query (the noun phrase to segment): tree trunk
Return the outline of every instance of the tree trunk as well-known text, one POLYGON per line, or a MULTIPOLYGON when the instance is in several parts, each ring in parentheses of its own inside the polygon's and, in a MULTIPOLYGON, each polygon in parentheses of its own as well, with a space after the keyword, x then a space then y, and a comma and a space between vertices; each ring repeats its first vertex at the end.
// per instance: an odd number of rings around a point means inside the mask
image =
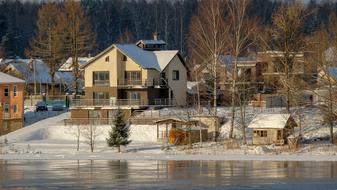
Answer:
POLYGON ((334 144, 334 137, 333 128, 334 126, 332 122, 330 122, 329 126, 330 124, 330 140, 331 144, 334 144))
POLYGON ((333 98, 333 94, 332 89, 333 89, 333 85, 330 80, 329 83, 329 109, 328 107, 329 111, 329 115, 328 119, 329 117, 330 133, 330 140, 332 145, 334 142, 334 136, 333 132, 334 122, 335 116, 334 118, 335 113, 334 115, 333 100, 334 102, 333 98))
POLYGON ((121 147, 122 146, 118 145, 118 153, 122 152, 121 151, 121 147))
POLYGON ((198 75, 198 74, 196 71, 195 75, 196 75, 197 89, 197 102, 198 106, 197 104, 198 108, 198 112, 200 115, 201 111, 200 96, 199 82, 198 78, 199 80, 198 75))
POLYGON ((80 137, 80 127, 78 124, 77 129, 77 151, 79 151, 80 137))
POLYGON ((242 104, 241 102, 240 109, 241 123, 243 130, 242 128, 243 136, 243 144, 245 145, 247 144, 246 135, 246 131, 245 116, 245 112, 244 108, 245 110, 244 106, 246 105, 242 105, 242 104))
POLYGON ((287 102, 286 105, 286 110, 289 114, 290 112, 290 95, 291 97, 290 93, 290 89, 287 85, 287 89, 286 102, 287 102))
POLYGON ((214 53, 213 68, 213 73, 214 77, 213 86, 213 107, 214 115, 217 116, 217 76, 216 67, 217 61, 217 57, 214 53))
POLYGON ((232 76, 233 78, 232 87, 231 91, 232 89, 231 100, 231 122, 230 129, 229 138, 233 138, 234 123, 235 117, 235 96, 236 86, 237 66, 237 57, 236 55, 235 62, 232 76))

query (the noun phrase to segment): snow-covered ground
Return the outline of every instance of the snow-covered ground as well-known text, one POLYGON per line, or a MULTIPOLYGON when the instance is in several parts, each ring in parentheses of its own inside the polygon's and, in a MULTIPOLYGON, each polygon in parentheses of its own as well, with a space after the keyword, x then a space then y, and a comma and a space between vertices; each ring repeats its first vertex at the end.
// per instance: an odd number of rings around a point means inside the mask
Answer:
POLYGON ((35 106, 26 106, 24 110, 24 120, 25 126, 27 126, 39 121, 43 120, 44 119, 56 116, 61 114, 65 112, 63 111, 51 111, 51 108, 49 108, 49 111, 47 111, 35 112, 35 106))
MULTIPOLYGON (((212 142, 194 144, 192 150, 184 146, 178 147, 171 147, 163 149, 163 144, 156 142, 156 125, 130 125, 131 137, 132 143, 125 148, 122 149, 123 153, 117 153, 116 149, 108 147, 106 143, 106 138, 112 126, 98 126, 96 130, 97 137, 94 154, 90 152, 90 148, 85 137, 84 139, 83 134, 80 139, 80 150, 77 152, 77 128, 73 126, 65 126, 63 120, 70 117, 70 113, 64 113, 57 116, 48 118, 1 137, 0 138, 0 159, 105 159, 124 159, 159 160, 307 160, 328 161, 332 160, 337 161, 337 146, 331 145, 326 140, 329 134, 328 128, 322 125, 321 117, 318 108, 306 108, 301 115, 302 126, 301 131, 304 139, 307 144, 302 144, 298 150, 294 151, 290 151, 287 146, 251 146, 243 145, 239 142, 220 142, 216 143, 212 142)), ((222 135, 225 136, 228 132, 229 125, 226 123, 221 126, 222 135)), ((228 108, 219 109, 219 113, 225 115, 229 112, 228 108)), ((250 111, 250 119, 259 112, 250 111)), ((241 131, 235 130, 236 137, 240 137, 241 131)), ((160 132, 165 131, 162 125, 160 132)))

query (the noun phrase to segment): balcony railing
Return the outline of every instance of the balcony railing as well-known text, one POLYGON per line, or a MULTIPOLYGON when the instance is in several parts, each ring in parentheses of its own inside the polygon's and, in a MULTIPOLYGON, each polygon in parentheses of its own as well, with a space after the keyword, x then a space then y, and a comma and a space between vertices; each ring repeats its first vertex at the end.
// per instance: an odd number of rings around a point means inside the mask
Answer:
POLYGON ((64 125, 68 126, 77 125, 109 125, 113 124, 113 119, 101 118, 75 118, 71 119, 65 119, 64 121, 64 125))
POLYGON ((3 112, 3 119, 11 119, 11 114, 9 113, 3 112))
POLYGON ((72 100, 70 106, 73 107, 107 107, 112 106, 110 107, 129 106, 135 106, 139 107, 152 106, 175 106, 176 104, 175 100, 169 99, 156 99, 152 100, 142 99, 74 99, 76 100, 72 100))
POLYGON ((120 80, 119 78, 118 82, 118 86, 140 86, 144 87, 161 86, 166 86, 167 84, 167 82, 163 79, 159 79, 147 80, 149 79, 143 80, 120 80))
POLYGON ((12 114, 3 112, 2 117, 2 119, 6 120, 13 119, 20 119, 23 117, 19 114, 12 114))

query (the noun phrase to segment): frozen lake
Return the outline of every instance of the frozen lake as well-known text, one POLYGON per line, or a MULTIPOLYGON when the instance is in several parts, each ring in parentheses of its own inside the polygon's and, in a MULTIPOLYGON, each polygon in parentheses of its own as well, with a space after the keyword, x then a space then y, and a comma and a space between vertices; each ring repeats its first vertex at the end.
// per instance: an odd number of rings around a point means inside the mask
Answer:
POLYGON ((98 160, 92 161, 88 160, 74 161, 38 161, 0 160, 0 189, 44 189, 48 188, 55 189, 160 189, 259 189, 304 189, 308 190, 315 189, 323 190, 328 189, 336 189, 337 185, 337 162, 300 162, 244 161, 106 161, 98 160))

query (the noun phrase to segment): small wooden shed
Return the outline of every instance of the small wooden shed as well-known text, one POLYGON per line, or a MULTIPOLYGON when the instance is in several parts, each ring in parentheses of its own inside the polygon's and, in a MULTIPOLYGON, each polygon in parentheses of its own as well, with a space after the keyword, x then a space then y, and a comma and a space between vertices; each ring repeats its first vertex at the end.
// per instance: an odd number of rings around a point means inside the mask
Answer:
POLYGON ((289 114, 258 114, 249 125, 248 128, 253 130, 252 143, 254 145, 271 145, 269 144, 281 145, 285 144, 287 141, 287 137, 292 134, 294 133, 294 127, 298 127, 295 121, 291 115, 289 114))
POLYGON ((205 128, 201 128, 200 126, 200 122, 197 120, 188 120, 177 118, 167 118, 161 120, 155 121, 155 122, 157 126, 157 139, 160 140, 159 131, 159 125, 163 125, 164 124, 166 126, 165 139, 161 139, 168 143, 176 145, 180 145, 189 144, 193 143, 207 140, 207 129, 205 128), (168 129, 169 127, 170 125, 170 130, 168 129))

